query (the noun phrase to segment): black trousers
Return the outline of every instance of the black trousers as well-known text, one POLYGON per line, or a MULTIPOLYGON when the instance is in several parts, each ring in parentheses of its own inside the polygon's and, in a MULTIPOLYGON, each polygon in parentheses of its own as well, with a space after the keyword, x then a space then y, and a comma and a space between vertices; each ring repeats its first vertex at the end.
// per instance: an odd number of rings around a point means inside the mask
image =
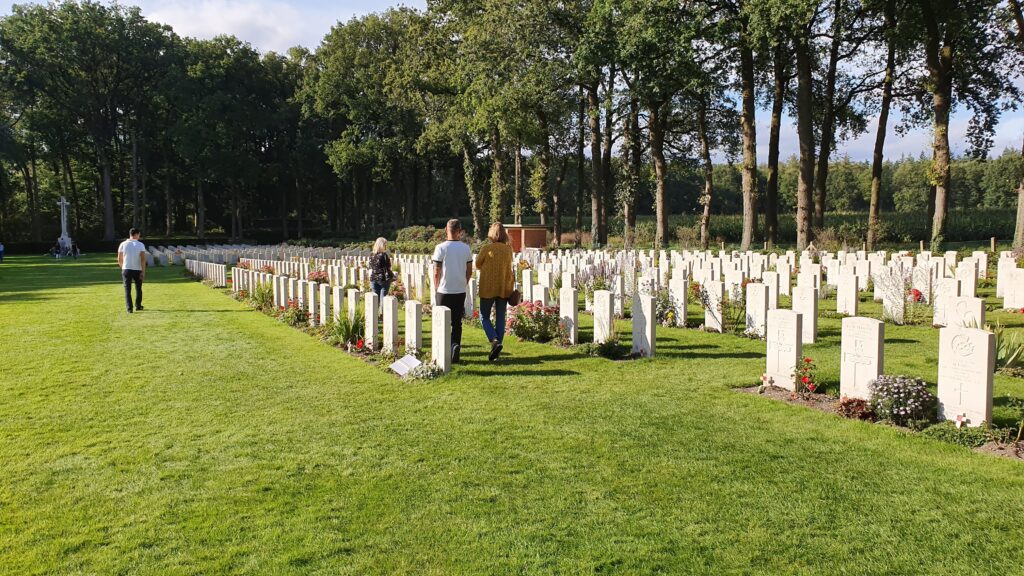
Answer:
POLYGON ((134 283, 136 289, 135 308, 142 308, 142 272, 139 270, 127 270, 122 270, 122 275, 124 288, 126 307, 128 311, 132 311, 133 307, 131 291, 132 284, 134 283))
POLYGON ((462 331, 462 324, 465 313, 465 304, 466 296, 464 292, 461 294, 438 294, 440 305, 451 309, 451 345, 461 345, 462 331))

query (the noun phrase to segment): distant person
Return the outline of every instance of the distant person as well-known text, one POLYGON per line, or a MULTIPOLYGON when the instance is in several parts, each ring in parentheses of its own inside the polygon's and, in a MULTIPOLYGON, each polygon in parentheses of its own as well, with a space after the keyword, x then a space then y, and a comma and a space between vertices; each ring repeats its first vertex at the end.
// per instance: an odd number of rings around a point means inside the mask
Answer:
POLYGON ((476 258, 475 264, 480 273, 480 313, 482 326, 491 345, 489 360, 494 361, 500 356, 503 346, 508 300, 514 289, 514 275, 512 269, 513 252, 508 243, 508 234, 502 223, 496 222, 491 225, 488 235, 490 242, 482 248, 476 258), (495 314, 495 320, 492 325, 491 316, 492 307, 495 314))
POLYGON ((73 242, 71 246, 71 254, 73 258, 77 260, 80 254, 80 250, 78 245, 77 242, 73 242))
POLYGON ((395 278, 390 257, 387 252, 387 240, 380 236, 375 242, 373 248, 373 253, 370 259, 371 269, 371 289, 373 293, 377 294, 381 300, 388 295, 391 284, 395 278))
POLYGON ((4 256, 5 252, 5 248, 2 242, 0 242, 0 263, 4 262, 3 261, 4 256))
POLYGON ((134 303, 134 308, 140 311, 144 310, 142 303, 142 289, 147 263, 145 246, 139 239, 142 232, 132 227, 129 232, 129 238, 122 242, 118 249, 117 259, 122 272, 122 276, 125 295, 126 308, 128 313, 133 313, 133 303, 131 291, 132 282, 135 284, 136 292, 134 303))
POLYGON ((434 290, 438 297, 438 304, 451 309, 451 363, 458 363, 460 358, 462 330, 462 322, 465 312, 465 299, 468 282, 472 275, 473 261, 472 252, 468 244, 460 241, 463 231, 461 223, 456 219, 450 219, 446 226, 447 240, 436 247, 432 259, 435 263, 433 279, 434 290))

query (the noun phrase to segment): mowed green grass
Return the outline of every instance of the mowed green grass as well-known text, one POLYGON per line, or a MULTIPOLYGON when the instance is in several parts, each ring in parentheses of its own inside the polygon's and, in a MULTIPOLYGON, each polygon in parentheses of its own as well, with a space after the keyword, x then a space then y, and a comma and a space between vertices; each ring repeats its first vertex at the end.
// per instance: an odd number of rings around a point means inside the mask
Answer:
MULTIPOLYGON (((77 262, 9 257, 0 272, 0 573, 263 574, 681 574, 1014 574, 1024 567, 1024 466, 878 425, 857 422, 729 389, 756 384, 763 369, 763 342, 659 327, 657 359, 629 362, 583 358, 549 345, 510 342, 501 364, 487 364, 482 331, 467 329, 465 363, 443 380, 406 384, 181 275, 181 268, 150 270, 144 313, 124 314, 118 271, 109 256, 91 256, 77 262)), ((931 328, 890 328, 886 371, 919 373, 934 382, 937 337, 931 328)), ((822 320, 823 343, 809 348, 828 380, 838 379, 838 320, 822 320)), ((995 396, 1024 396, 1022 381, 999 377, 995 396)))

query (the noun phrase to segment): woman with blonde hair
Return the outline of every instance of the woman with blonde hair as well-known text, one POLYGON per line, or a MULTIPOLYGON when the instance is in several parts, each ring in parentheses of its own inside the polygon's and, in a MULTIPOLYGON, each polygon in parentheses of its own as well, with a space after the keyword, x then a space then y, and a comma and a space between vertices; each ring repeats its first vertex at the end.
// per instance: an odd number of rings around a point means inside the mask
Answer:
POLYGON ((475 261, 476 267, 480 272, 480 284, 479 288, 481 321, 484 330, 491 344, 490 361, 496 360, 502 351, 508 300, 514 290, 514 275, 512 269, 513 252, 508 243, 508 234, 502 223, 496 222, 491 225, 488 235, 490 242, 481 249, 475 261), (492 325, 491 312, 493 308, 495 315, 495 321, 492 325))
POLYGON ((371 290, 378 295, 381 300, 388 295, 391 284, 395 278, 390 258, 387 252, 387 240, 380 236, 375 242, 373 248, 373 253, 370 260, 371 268, 371 290))

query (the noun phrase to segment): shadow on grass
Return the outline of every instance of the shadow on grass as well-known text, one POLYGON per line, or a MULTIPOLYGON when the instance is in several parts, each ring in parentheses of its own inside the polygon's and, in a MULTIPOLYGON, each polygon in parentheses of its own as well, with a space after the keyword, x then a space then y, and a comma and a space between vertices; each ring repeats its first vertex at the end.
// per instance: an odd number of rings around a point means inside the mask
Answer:
MULTIPOLYGON (((114 257, 110 255, 84 257, 76 261, 56 261, 43 257, 19 257, 15 259, 6 259, 0 267, 0 298, 11 301, 26 301, 34 298, 28 295, 34 292, 100 285, 109 285, 116 290, 123 282, 114 257), (18 280, 16 286, 9 280, 16 276, 18 280)), ((183 266, 163 268, 151 267, 144 284, 179 284, 193 281, 183 276, 183 266)))
MULTIPOLYGON (((513 370, 502 370, 460 370, 459 373, 469 375, 482 377, 503 376, 532 377, 530 376, 571 376, 578 375, 581 373, 570 370, 549 369, 535 370, 523 370, 519 369, 513 370)), ((501 365, 500 360, 496 365, 501 365)))
POLYGON ((195 310, 175 309, 157 309, 151 308, 147 305, 143 313, 181 314, 204 313, 241 313, 256 312, 256 310, 248 309, 199 309, 195 310))

